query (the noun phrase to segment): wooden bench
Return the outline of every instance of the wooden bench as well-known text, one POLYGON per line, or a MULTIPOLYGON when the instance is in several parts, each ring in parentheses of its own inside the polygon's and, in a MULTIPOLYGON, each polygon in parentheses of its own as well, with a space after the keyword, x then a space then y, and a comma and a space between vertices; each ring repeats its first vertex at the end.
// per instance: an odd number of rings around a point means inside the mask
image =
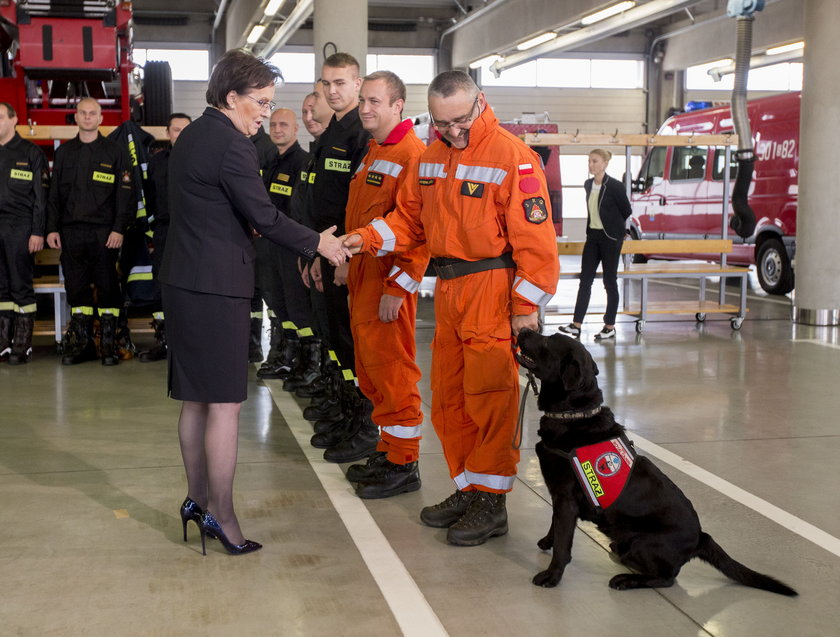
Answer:
MULTIPOLYGON (((749 268, 727 265, 724 256, 732 251, 732 241, 727 239, 652 239, 632 240, 628 239, 622 244, 623 268, 618 271, 618 277, 624 281, 624 310, 620 313, 637 316, 636 331, 641 333, 649 316, 653 314, 694 314, 697 321, 704 321, 707 314, 717 313, 732 314, 730 321, 732 329, 739 330, 747 313, 746 300, 749 268), (652 303, 648 301, 648 283, 650 279, 663 279, 668 278, 696 278, 699 282, 699 301, 662 302, 652 303), (684 261, 641 263, 633 263, 631 257, 636 254, 675 254, 720 255, 721 263, 689 263, 684 261), (740 282, 740 304, 725 304, 725 282, 727 278, 738 278, 740 282), (706 280, 710 277, 721 277, 718 303, 706 300, 706 280), (640 280, 641 290, 638 306, 632 306, 630 296, 630 280, 640 280)), ((558 255, 582 255, 584 241, 558 242, 558 255)), ((565 271, 561 269, 560 278, 580 278, 580 271, 565 271)))
POLYGON ((55 274, 50 273, 37 277, 33 280, 33 286, 36 294, 52 294, 54 305, 54 322, 51 326, 45 321, 37 321, 33 333, 37 335, 44 335, 54 333, 56 343, 61 343, 63 332, 69 318, 69 309, 67 305, 63 274, 61 268, 59 259, 60 251, 52 248, 46 248, 35 254, 35 266, 55 266, 55 274))

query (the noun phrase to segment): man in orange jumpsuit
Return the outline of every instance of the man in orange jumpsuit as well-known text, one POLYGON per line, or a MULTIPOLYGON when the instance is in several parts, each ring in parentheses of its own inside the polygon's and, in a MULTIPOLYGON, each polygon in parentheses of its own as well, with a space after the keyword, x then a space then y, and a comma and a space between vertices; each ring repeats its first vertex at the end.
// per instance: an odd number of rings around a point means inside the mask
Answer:
MULTIPOLYGON (((372 420, 380 427, 372 433, 379 439, 375 451, 364 464, 350 466, 347 475, 349 480, 357 483, 356 494, 363 498, 382 498, 417 490, 421 485, 418 467, 420 430, 423 418, 417 382, 422 375, 416 363, 415 322, 418 290, 429 261, 428 248, 421 246, 409 251, 379 258, 365 254, 351 260, 347 277, 351 326, 354 343, 356 373, 361 390, 373 404, 372 420)), ((351 228, 362 226, 394 209, 397 191, 411 174, 415 175, 420 158, 426 147, 415 135, 411 120, 400 121, 406 97, 405 84, 393 72, 383 71, 368 75, 361 86, 359 112, 363 127, 372 135, 367 153, 350 183, 345 226, 351 228)), ((358 445, 355 439, 372 435, 363 427, 353 437, 343 440, 337 447, 353 447, 358 445)), ((343 268, 337 268, 336 278, 343 268)))
POLYGON ((396 208, 391 214, 347 235, 345 246, 372 254, 400 252, 425 244, 429 248, 438 277, 435 298, 436 329, 432 349, 432 419, 457 491, 441 503, 422 509, 421 521, 433 527, 448 527, 447 540, 456 545, 476 545, 508 531, 505 494, 513 488, 519 454, 513 442, 518 413, 518 373, 511 342, 522 328, 538 329, 538 308, 552 297, 560 274, 546 182, 538 156, 517 138, 501 128, 483 94, 468 75, 460 71, 447 71, 436 76, 428 90, 431 120, 441 138, 430 145, 421 158, 418 170, 398 192, 396 208))

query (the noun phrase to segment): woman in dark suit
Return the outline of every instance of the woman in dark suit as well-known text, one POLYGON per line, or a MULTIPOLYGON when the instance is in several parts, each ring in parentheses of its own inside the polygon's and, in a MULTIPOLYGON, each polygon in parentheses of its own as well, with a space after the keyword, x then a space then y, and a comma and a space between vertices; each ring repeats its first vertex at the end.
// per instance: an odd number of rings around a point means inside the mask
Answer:
POLYGON ((203 551, 205 535, 218 538, 232 555, 256 551, 261 545, 244 538, 234 511, 232 491, 237 455, 238 423, 241 403, 246 399, 250 302, 253 291, 255 250, 252 244, 252 228, 263 236, 309 260, 319 254, 338 266, 347 257, 332 227, 319 235, 279 213, 270 201, 260 178, 256 149, 250 139, 271 111, 279 70, 244 51, 228 51, 213 69, 206 96, 209 108, 181 134, 169 158, 169 193, 171 224, 161 271, 162 288, 169 356, 169 390, 171 397, 183 401, 179 424, 179 439, 188 482, 188 495, 180 510, 186 540, 186 523, 192 519, 200 528, 203 551))
POLYGON ((581 273, 576 303, 572 323, 558 328, 561 332, 579 338, 582 324, 590 301, 591 287, 600 261, 602 265, 603 281, 607 296, 607 305, 604 317, 604 328, 594 336, 596 340, 615 338, 615 320, 618 307, 619 294, 617 280, 617 272, 621 249, 625 234, 625 223, 632 211, 623 183, 605 174, 611 155, 609 151, 597 148, 589 153, 589 172, 594 176, 584 183, 588 211, 586 237, 581 262, 581 273))

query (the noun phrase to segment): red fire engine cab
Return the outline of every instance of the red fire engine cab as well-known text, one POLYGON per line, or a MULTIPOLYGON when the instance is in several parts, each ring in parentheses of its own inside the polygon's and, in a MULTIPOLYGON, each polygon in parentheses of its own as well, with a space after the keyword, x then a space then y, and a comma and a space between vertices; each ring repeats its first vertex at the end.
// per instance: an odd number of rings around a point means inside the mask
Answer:
MULTIPOLYGON (((747 200, 756 217, 756 230, 745 240, 730 229, 727 235, 733 242, 733 252, 727 258, 730 264, 756 265, 759 283, 770 294, 786 294, 794 288, 793 261, 795 250, 799 147, 800 93, 792 92, 748 102, 748 114, 756 152, 756 162, 747 200)), ((631 235, 636 238, 720 238, 722 226, 724 163, 725 149, 696 146, 654 147, 646 157, 637 178, 633 183, 631 235)), ((721 106, 676 115, 665 121, 657 134, 724 134, 734 132, 729 106, 721 106)), ((677 255, 676 258, 701 257, 713 260, 715 255, 677 255)), ((730 185, 736 176, 734 161, 729 174, 730 185)), ((676 255, 646 255, 674 259, 676 255)), ((731 202, 727 207, 727 216, 732 215, 731 202)))
POLYGON ((171 74, 167 63, 147 63, 145 70, 144 93, 140 89, 140 77, 132 61, 132 3, 109 0, 0 0, 0 100, 8 102, 15 108, 20 124, 50 126, 73 124, 75 105, 83 97, 94 97, 103 108, 103 126, 115 126, 130 119, 149 125, 164 125, 171 108, 171 74))

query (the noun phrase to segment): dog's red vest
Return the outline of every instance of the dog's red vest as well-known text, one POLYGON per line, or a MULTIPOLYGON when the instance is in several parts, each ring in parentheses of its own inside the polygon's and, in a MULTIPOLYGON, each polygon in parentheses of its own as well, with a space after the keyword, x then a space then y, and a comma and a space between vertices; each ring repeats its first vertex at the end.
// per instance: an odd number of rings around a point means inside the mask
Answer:
POLYGON ((580 484, 594 506, 605 509, 614 503, 623 491, 631 472, 636 456, 635 451, 625 436, 620 436, 612 439, 572 450, 569 457, 580 484))

